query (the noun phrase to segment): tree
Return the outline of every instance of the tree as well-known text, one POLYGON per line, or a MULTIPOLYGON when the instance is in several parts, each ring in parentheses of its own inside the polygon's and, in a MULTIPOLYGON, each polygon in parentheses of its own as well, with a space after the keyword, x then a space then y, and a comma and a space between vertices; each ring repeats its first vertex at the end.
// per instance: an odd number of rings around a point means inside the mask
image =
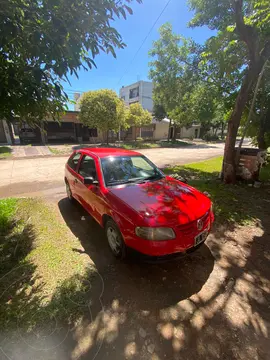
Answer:
POLYGON ((135 126, 135 142, 137 139, 137 128, 139 127, 150 125, 152 121, 152 116, 150 112, 142 108, 141 104, 137 103, 133 103, 135 104, 130 104, 129 108, 127 109, 126 118, 127 123, 131 126, 135 126))
MULTIPOLYGON (((244 120, 243 128, 247 127, 247 135, 253 139, 253 143, 257 145, 261 149, 267 149, 270 145, 270 67, 266 67, 259 86, 257 96, 256 96, 254 109, 252 109, 252 118, 250 124, 246 123, 248 120, 247 116, 244 120)), ((252 98, 254 96, 252 93, 252 98)))
POLYGON ((68 74, 74 74, 78 77, 77 71, 82 68, 86 70, 95 66, 94 58, 102 51, 116 56, 115 49, 125 47, 121 37, 117 30, 111 26, 115 16, 126 18, 126 13, 133 13, 128 4, 134 0, 104 0, 100 1, 92 0, 57 0, 53 1, 45 0, 10 0, 1 2, 0 18, 0 118, 11 120, 18 117, 32 125, 41 124, 49 115, 56 119, 65 108, 68 97, 63 90, 61 83, 64 80, 68 81, 68 74))
MULTIPOLYGON (((177 79, 179 75, 179 62, 178 64, 179 50, 180 36, 172 34, 172 25, 168 23, 162 26, 159 30, 160 35, 160 39, 154 42, 152 48, 149 52, 149 56, 153 58, 149 65, 150 65, 149 77, 153 80, 154 85, 153 94, 153 98, 155 106, 161 106, 166 114, 168 114, 170 120, 169 129, 171 126, 171 121, 170 112, 175 109, 177 102, 175 95, 178 87, 177 79)), ((168 134, 168 141, 169 139, 169 132, 168 134)))
MULTIPOLYGON (((192 108, 192 93, 196 88, 199 81, 197 70, 198 66, 198 46, 191 40, 175 34, 173 34, 171 24, 167 23, 160 28, 160 39, 154 42, 151 50, 148 54, 154 59, 150 64, 150 70, 149 75, 154 83, 153 97, 155 106, 162 106, 169 118, 171 127, 171 121, 172 119, 176 130, 176 127, 188 126, 194 122, 198 121, 197 114, 195 114, 192 108)), ((176 136, 175 130, 173 135, 176 136)))
POLYGON ((153 117, 159 121, 163 121, 162 120, 167 117, 167 114, 163 106, 159 104, 155 103, 154 102, 153 111, 153 117))
POLYGON ((121 127, 123 128, 127 127, 125 106, 123 102, 117 95, 114 91, 106 89, 100 90, 87 92, 83 94, 80 100, 80 109, 79 118, 82 123, 87 126, 91 128, 96 128, 101 131, 107 132, 107 144, 108 142, 108 134, 109 130, 115 131, 115 132, 119 131, 121 127))
POLYGON ((269 0, 189 0, 191 8, 195 13, 194 17, 190 24, 192 27, 205 25, 212 29, 218 30, 218 37, 230 40, 229 44, 235 44, 240 46, 242 51, 244 50, 245 54, 243 58, 246 62, 243 66, 241 85, 236 98, 235 104, 228 123, 228 131, 225 145, 223 171, 224 173, 224 181, 227 183, 234 183, 236 179, 235 146, 236 138, 241 119, 249 99, 250 94, 263 67, 265 62, 270 56, 270 31, 269 0))

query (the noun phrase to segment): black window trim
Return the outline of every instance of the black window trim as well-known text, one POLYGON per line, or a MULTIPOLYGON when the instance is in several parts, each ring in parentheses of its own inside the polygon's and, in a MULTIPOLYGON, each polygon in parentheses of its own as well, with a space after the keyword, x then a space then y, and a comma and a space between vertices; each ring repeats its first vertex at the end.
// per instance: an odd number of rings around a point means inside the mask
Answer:
POLYGON ((77 169, 77 174, 83 178, 83 177, 79 172, 80 167, 84 158, 87 156, 91 158, 92 159, 93 159, 95 167, 96 172, 96 176, 98 179, 98 174, 97 167, 95 159, 92 155, 88 154, 82 154, 82 157, 80 158, 79 165, 77 169))
POLYGON ((78 167, 81 161, 82 157, 82 153, 80 152, 75 152, 75 154, 74 152, 68 160, 68 165, 71 170, 77 173, 78 173, 78 167), (77 155, 79 154, 80 156, 78 160, 78 162, 75 168, 74 170, 71 166, 70 167, 69 161, 73 160, 73 158, 77 155))

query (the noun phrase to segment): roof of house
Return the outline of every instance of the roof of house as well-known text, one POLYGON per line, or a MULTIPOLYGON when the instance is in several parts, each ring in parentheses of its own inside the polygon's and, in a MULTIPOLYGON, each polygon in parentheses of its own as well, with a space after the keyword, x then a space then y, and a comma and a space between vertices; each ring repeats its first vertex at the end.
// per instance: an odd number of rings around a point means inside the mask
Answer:
POLYGON ((171 121, 167 118, 165 118, 161 120, 158 120, 154 118, 152 120, 153 125, 154 124, 164 123, 168 123, 171 121))
POLYGON ((122 149, 120 148, 81 148, 83 149, 78 149, 77 152, 80 152, 84 154, 94 155, 100 158, 102 158, 110 156, 128 156, 141 155, 140 153, 135 151, 122 149))

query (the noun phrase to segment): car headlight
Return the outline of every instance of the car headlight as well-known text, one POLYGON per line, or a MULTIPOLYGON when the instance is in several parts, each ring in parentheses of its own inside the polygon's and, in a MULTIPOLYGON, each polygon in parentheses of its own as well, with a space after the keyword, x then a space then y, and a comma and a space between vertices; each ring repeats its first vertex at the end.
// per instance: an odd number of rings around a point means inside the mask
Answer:
POLYGON ((135 232, 137 236, 147 240, 158 241, 174 239, 175 238, 175 234, 173 230, 174 229, 163 227, 155 228, 147 227, 136 227, 135 232))

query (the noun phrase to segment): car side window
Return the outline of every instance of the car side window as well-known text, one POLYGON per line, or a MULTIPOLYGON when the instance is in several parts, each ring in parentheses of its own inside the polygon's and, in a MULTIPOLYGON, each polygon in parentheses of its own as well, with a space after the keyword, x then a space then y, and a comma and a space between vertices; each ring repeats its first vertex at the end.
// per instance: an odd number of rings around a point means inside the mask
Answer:
POLYGON ((76 170, 77 166, 81 156, 81 153, 76 153, 75 155, 68 160, 68 165, 74 170, 76 170))
POLYGON ((97 176, 95 162, 93 158, 89 156, 85 155, 82 160, 80 164, 79 171, 78 171, 81 176, 85 178, 88 177, 93 177, 94 180, 96 180, 97 176))

